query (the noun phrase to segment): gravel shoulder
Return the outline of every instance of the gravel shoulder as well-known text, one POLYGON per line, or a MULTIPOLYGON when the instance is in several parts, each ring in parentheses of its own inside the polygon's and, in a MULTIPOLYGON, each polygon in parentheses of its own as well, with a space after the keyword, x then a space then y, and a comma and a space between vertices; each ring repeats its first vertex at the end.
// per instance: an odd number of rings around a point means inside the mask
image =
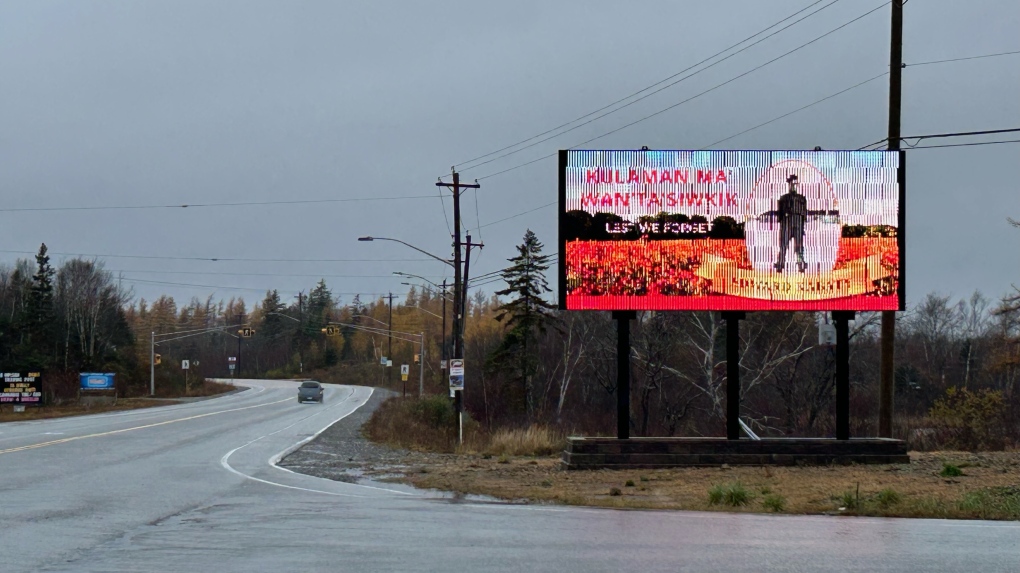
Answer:
POLYGON ((438 458, 447 457, 440 454, 428 454, 397 449, 371 442, 361 434, 361 428, 381 403, 398 394, 384 389, 376 388, 367 403, 350 415, 335 423, 310 442, 283 458, 277 465, 296 472, 318 477, 354 483, 365 478, 376 479, 397 476, 417 471, 421 467, 435 463, 438 458))

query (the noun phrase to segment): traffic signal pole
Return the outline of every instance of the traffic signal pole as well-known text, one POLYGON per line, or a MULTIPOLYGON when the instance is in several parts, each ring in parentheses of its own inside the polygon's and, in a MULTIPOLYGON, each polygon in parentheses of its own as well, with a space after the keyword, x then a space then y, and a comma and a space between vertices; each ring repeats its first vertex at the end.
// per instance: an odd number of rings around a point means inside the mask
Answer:
POLYGON ((154 340, 155 336, 155 332, 152 330, 150 340, 150 396, 155 396, 154 379, 155 354, 154 349, 155 344, 154 340))

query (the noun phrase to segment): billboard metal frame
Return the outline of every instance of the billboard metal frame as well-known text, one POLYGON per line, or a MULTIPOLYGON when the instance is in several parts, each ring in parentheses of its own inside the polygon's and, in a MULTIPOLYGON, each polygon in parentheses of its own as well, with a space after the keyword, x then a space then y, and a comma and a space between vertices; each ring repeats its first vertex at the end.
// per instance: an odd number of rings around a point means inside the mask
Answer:
MULTIPOLYGON (((569 153, 591 151, 572 149, 558 151, 558 267, 557 271, 558 285, 558 309, 563 310, 588 311, 628 311, 633 309, 567 309, 567 251, 566 247, 567 187, 567 173, 569 153)), ((897 150, 899 163, 897 170, 898 198, 897 221, 898 276, 897 281, 898 311, 906 311, 906 205, 905 150, 897 150)), ((848 309, 825 309, 797 310, 761 308, 744 312, 827 312, 831 310, 843 311, 848 309)), ((694 150, 677 150, 645 149, 636 150, 616 149, 597 150, 597 151, 612 152, 681 152, 694 150)), ((787 152, 804 153, 813 150, 717 150, 727 152, 744 151, 748 152, 781 153, 787 152)), ((704 309, 691 309, 690 312, 705 311, 714 312, 731 310, 706 308, 704 309)), ((854 152, 860 150, 825 150, 821 153, 844 152, 854 152)), ((660 312, 679 309, 659 309, 660 312)))

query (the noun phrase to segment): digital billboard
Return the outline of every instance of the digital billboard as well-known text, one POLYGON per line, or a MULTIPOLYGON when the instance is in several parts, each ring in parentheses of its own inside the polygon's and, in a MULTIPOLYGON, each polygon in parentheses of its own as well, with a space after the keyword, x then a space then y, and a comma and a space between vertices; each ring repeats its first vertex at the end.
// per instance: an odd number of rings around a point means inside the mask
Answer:
POLYGON ((0 403, 20 405, 42 405, 42 398, 41 377, 39 372, 3 372, 3 384, 0 388, 0 403))
POLYGON ((560 308, 570 310, 742 310, 871 311, 904 309, 904 155, 897 151, 741 151, 565 150, 559 154, 560 242, 560 308))
POLYGON ((111 390, 115 389, 115 373, 80 373, 80 390, 111 390))

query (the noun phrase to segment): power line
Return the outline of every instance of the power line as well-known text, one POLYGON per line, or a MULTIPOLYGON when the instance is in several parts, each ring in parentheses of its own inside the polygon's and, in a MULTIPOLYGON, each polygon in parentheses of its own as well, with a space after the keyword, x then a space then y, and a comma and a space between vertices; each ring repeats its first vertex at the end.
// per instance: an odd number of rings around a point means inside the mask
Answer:
POLYGON ((1020 139, 1016 139, 1014 140, 1005 140, 982 142, 935 145, 931 145, 912 147, 909 149, 910 151, 917 150, 939 148, 974 146, 991 145, 1011 143, 1020 143, 1020 139))
POLYGON ((905 67, 912 67, 933 64, 937 64, 963 61, 1011 55, 1020 54, 1020 50, 1012 51, 966 57, 920 62, 909 64, 905 64, 905 67))
POLYGON ((261 206, 299 204, 345 203, 350 202, 385 201, 423 199, 433 199, 432 195, 415 195, 413 196, 379 197, 345 198, 331 199, 242 202, 202 203, 172 204, 95 206, 54 207, 0 208, 0 212, 64 211, 120 210, 167 209, 250 206, 261 206))
MULTIPOLYGON (((134 279, 124 278, 123 281, 128 282, 145 284, 175 286, 215 289, 220 290, 230 290, 253 291, 264 293, 274 289, 268 288, 243 287, 187 283, 167 281, 160 281, 141 279, 134 279)), ((356 292, 333 292, 332 295, 355 295, 382 296, 388 293, 356 292)))
MULTIPOLYGON (((212 276, 216 275, 229 276, 256 276, 279 277, 324 278, 393 278, 393 274, 383 275, 355 275, 306 273, 305 274, 287 273, 262 273, 240 272, 210 271, 186 271, 164 270, 143 270, 121 269, 103 269, 108 272, 113 273, 161 274, 178 275, 198 275, 203 276, 207 275, 212 276)), ((431 278, 437 278, 434 274, 431 278)))
MULTIPOLYGON (((49 251, 48 255, 95 258, 117 258, 140 259, 167 260, 203 261, 222 262, 313 262, 317 263, 326 262, 420 262, 433 260, 426 258, 400 259, 301 259, 279 258, 245 258, 223 257, 189 257, 173 256, 105 254, 57 252, 49 251)), ((13 250, 0 250, 0 253, 23 254, 35 255, 37 251, 13 250)))
MULTIPOLYGON (((1020 128, 1006 128, 1004 129, 987 130, 963 132, 952 132, 913 136, 903 136, 898 138, 902 141, 905 140, 917 140, 911 147, 916 146, 921 140, 954 137, 963 137, 981 135, 988 135, 1020 132, 1020 128)), ((864 150, 870 147, 886 143, 890 138, 884 138, 860 148, 857 150, 864 150)))
POLYGON ((880 74, 818 100, 792 111, 784 114, 728 137, 721 139, 701 148, 702 149, 710 149, 719 144, 775 122, 802 111, 847 92, 862 86, 875 80, 888 75, 888 71, 880 74))
MULTIPOLYGON (((846 27, 860 20, 884 7, 889 2, 883 2, 882 4, 839 26, 823 34, 747 71, 695 95, 653 113, 587 140, 571 147, 572 150, 662 114, 733 82, 763 68, 792 54, 846 27)), ((525 166, 546 159, 556 156, 558 152, 554 152, 531 161, 478 178, 478 180, 484 180, 525 166)))
MULTIPOLYGON (((591 118, 570 128, 536 141, 512 151, 507 152, 490 159, 461 168, 463 172, 515 154, 590 124, 646 99, 658 93, 676 85, 737 55, 780 33, 802 21, 835 4, 838 0, 832 0, 829 4, 746 46, 737 51, 702 68, 652 91, 616 108, 591 118)), ((678 76, 712 59, 770 29, 801 12, 810 8, 820 2, 816 2, 797 13, 716 54, 676 74, 608 106, 610 107, 678 76)), ((593 112, 575 121, 591 116, 599 112, 593 112)))
POLYGON ((522 216, 542 209, 550 207, 557 204, 559 202, 555 201, 538 207, 500 219, 484 224, 479 226, 479 228, 490 226, 522 216))

